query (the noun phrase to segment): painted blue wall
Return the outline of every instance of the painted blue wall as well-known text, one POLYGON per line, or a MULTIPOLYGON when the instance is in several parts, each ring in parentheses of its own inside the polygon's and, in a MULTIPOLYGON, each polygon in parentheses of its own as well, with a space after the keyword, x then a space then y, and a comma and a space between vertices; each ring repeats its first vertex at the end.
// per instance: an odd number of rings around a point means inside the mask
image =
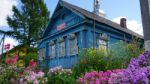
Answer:
POLYGON ((47 36, 44 37, 41 42, 38 48, 40 49, 42 48, 46 48, 46 56, 45 56, 47 60, 49 68, 61 65, 62 66, 65 68, 70 68, 74 65, 77 64, 77 57, 76 55, 72 56, 69 56, 69 45, 68 41, 69 41, 68 37, 70 33, 74 33, 77 35, 78 43, 79 50, 80 49, 86 46, 84 44, 85 41, 82 39, 85 37, 84 34, 84 26, 81 24, 84 22, 84 18, 79 17, 78 15, 71 11, 65 8, 63 8, 60 10, 59 11, 63 10, 62 11, 64 12, 61 12, 61 13, 56 11, 56 14, 52 17, 52 21, 51 22, 48 26, 48 30, 46 31, 47 35, 47 36), (66 54, 66 55, 62 57, 59 57, 58 54, 59 49, 58 46, 58 38, 62 37, 65 39, 66 47, 65 45, 66 52, 65 50, 66 54), (57 54, 55 58, 51 58, 50 60, 50 45, 47 45, 52 41, 54 41, 55 45, 56 43, 55 49, 56 47, 57 54), (63 30, 57 31, 57 26, 63 23, 66 23, 66 25, 64 29, 63 30), (65 13, 65 16, 62 20, 62 17, 65 13))

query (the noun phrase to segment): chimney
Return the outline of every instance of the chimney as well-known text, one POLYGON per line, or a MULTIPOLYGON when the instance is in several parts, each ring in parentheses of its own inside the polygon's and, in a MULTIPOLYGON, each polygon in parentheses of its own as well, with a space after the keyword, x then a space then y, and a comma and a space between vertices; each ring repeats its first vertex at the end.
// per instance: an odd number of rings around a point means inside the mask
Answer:
POLYGON ((124 28, 127 28, 126 22, 126 18, 121 18, 120 21, 120 26, 124 28))

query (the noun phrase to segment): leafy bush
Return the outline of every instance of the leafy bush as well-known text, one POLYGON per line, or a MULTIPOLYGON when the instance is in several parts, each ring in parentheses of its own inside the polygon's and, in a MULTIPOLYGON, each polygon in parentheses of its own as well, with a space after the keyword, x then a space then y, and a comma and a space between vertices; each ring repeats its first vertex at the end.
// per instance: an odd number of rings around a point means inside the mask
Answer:
POLYGON ((13 77, 13 79, 17 80, 19 71, 21 71, 15 66, 9 66, 1 64, 0 67, 0 75, 1 73, 0 78, 0 84, 10 84, 10 81, 13 77))
POLYGON ((79 60, 77 65, 73 68, 74 76, 77 77, 82 75, 86 72, 92 71, 94 70, 99 71, 103 71, 115 69, 127 68, 127 67, 129 63, 131 58, 136 57, 142 52, 143 52, 143 48, 139 48, 141 47, 137 44, 135 43, 128 44, 121 41, 117 43, 116 42, 113 46, 112 44, 110 50, 109 49, 106 53, 106 51, 102 49, 96 49, 92 48, 86 49, 81 50, 78 57, 79 57, 79 60))

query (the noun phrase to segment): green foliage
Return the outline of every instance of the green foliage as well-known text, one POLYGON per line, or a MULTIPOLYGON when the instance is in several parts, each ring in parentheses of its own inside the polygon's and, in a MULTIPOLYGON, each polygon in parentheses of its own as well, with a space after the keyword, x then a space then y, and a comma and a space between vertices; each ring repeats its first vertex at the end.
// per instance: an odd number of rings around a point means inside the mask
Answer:
POLYGON ((78 76, 79 76, 85 73, 86 72, 87 72, 95 70, 101 71, 106 69, 107 62, 107 58, 106 53, 101 50, 102 49, 98 49, 88 48, 90 49, 85 49, 80 52, 79 55, 79 61, 77 65, 73 68, 73 73, 75 77, 78 76), (100 52, 102 53, 99 53, 100 52))
POLYGON ((8 23, 11 29, 8 31, 6 31, 0 30, 1 35, 2 34, 4 34, 13 38, 14 38, 20 42, 20 44, 27 44, 28 46, 35 45, 36 45, 39 40, 41 37, 43 32, 46 27, 49 20, 49 12, 47 8, 45 2, 44 4, 44 0, 20 0, 21 4, 19 8, 18 8, 14 6, 12 11, 14 12, 12 17, 8 16, 7 19, 8 23))
POLYGON ((64 74, 59 74, 55 75, 48 75, 48 80, 47 84, 75 84, 75 80, 76 81, 74 77, 72 75, 64 74))
POLYGON ((73 68, 73 73, 75 77, 81 76, 82 75, 86 72, 87 72, 95 70, 100 71, 104 71, 108 70, 117 69, 126 68, 128 65, 130 61, 130 59, 137 56, 144 51, 143 48, 140 48, 140 45, 136 43, 134 43, 128 44, 121 41, 117 43, 116 42, 113 46, 112 44, 110 50, 107 51, 107 52, 102 49, 92 49, 94 48, 85 49, 81 50, 79 54, 79 61, 77 65, 73 68))
POLYGON ((10 79, 12 78, 16 80, 18 76, 19 69, 16 68, 18 67, 12 66, 8 66, 1 64, 0 65, 0 75, 1 73, 0 78, 0 84, 10 84, 10 79))

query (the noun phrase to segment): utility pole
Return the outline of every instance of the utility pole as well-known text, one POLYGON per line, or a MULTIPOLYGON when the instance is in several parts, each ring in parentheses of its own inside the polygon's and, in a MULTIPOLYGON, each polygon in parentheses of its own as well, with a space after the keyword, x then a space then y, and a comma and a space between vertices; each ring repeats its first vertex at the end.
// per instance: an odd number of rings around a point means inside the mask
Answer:
POLYGON ((5 34, 4 34, 1 40, 0 45, 2 45, 1 57, 0 58, 2 57, 3 53, 4 46, 5 34))
MULTIPOLYGON (((96 26, 95 15, 93 17, 93 48, 96 48, 96 33, 95 35, 96 31, 96 27, 95 29, 96 26)), ((93 13, 97 15, 98 15, 99 11, 99 4, 100 0, 94 0, 93 7, 93 13)))
POLYGON ((140 0, 140 2, 141 13, 143 28, 144 34, 145 46, 145 50, 147 50, 145 51, 150 50, 150 0, 140 0))

